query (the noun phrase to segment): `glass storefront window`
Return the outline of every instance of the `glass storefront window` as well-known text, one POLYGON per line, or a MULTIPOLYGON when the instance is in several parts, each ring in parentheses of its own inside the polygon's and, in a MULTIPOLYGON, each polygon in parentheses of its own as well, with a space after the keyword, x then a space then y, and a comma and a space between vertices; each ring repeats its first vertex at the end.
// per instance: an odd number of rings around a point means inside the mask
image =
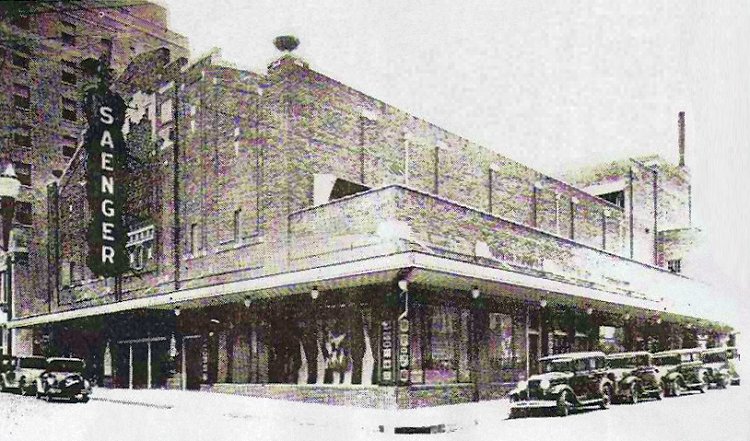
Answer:
POLYGON ((468 351, 470 314, 468 309, 461 309, 445 305, 429 305, 424 308, 425 314, 425 332, 423 353, 419 354, 424 358, 424 382, 428 384, 466 382, 470 380, 468 351))
POLYGON ((458 310, 446 306, 427 306, 426 329, 427 333, 425 352, 425 383, 448 383, 456 381, 456 345, 458 325, 458 310))
POLYGON ((498 313, 489 313, 489 330, 488 335, 489 339, 488 356, 493 368, 513 368, 513 352, 512 343, 513 331, 512 318, 510 315, 498 313))

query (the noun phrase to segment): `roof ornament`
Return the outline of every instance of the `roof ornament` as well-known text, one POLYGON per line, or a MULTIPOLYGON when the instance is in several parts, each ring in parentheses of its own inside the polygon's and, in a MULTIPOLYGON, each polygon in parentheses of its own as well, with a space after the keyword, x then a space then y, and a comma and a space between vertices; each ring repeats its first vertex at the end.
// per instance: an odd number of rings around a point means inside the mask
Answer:
POLYGON ((274 45, 279 51, 286 52, 291 52, 295 50, 299 46, 300 42, 298 38, 292 35, 285 35, 281 36, 277 36, 274 40, 274 45))

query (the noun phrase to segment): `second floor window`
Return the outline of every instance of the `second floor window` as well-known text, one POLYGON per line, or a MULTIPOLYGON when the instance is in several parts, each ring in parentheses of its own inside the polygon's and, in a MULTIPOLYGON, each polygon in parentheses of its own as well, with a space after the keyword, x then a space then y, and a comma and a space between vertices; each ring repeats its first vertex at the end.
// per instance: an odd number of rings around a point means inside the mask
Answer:
POLYGON ((63 83, 74 85, 77 83, 76 67, 75 63, 68 61, 62 61, 61 79, 63 83))
POLYGON ((25 54, 14 52, 12 56, 12 64, 17 67, 24 69, 28 69, 30 62, 30 57, 25 54))
POLYGON ((62 152, 63 156, 67 158, 71 158, 75 153, 77 146, 77 138, 70 136, 64 136, 62 143, 62 152))
POLYGON ((69 121, 76 121, 77 119, 76 103, 72 100, 67 98, 62 98, 62 117, 69 121))
POLYGON ((15 218, 16 222, 22 225, 29 226, 32 224, 32 207, 31 203, 27 202, 16 202, 15 211, 15 218))
POLYGON ((14 104, 17 109, 25 110, 29 110, 30 106, 30 91, 29 87, 15 83, 14 86, 14 104))
POLYGON ((31 165, 26 163, 20 162, 16 162, 14 165, 17 177, 21 184, 26 186, 30 186, 32 181, 32 172, 31 165))
POLYGON ((60 38, 63 44, 70 46, 75 46, 76 42, 75 31, 76 33, 76 28, 74 24, 62 20, 61 25, 61 31, 60 38))
POLYGON ((16 26, 20 28, 25 30, 29 30, 30 28, 30 17, 28 16, 19 16, 15 18, 14 18, 11 23, 16 26))
POLYGON ((31 127, 24 125, 19 127, 15 133, 13 134, 14 144, 19 147, 24 148, 28 148, 32 147, 31 127))

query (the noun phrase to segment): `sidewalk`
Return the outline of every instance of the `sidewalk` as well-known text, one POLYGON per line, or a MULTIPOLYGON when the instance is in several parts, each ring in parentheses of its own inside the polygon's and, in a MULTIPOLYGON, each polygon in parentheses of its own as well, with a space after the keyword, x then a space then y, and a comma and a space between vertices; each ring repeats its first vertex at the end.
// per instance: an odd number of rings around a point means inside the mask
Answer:
POLYGON ((413 409, 391 410, 336 406, 206 392, 170 390, 140 390, 95 388, 90 399, 101 401, 179 411, 199 412, 232 418, 275 420, 281 423, 375 432, 394 433, 394 428, 430 428, 435 432, 452 432, 461 431, 488 422, 506 418, 508 411, 508 400, 490 401, 413 409), (347 418, 340 418, 344 412, 347 418))

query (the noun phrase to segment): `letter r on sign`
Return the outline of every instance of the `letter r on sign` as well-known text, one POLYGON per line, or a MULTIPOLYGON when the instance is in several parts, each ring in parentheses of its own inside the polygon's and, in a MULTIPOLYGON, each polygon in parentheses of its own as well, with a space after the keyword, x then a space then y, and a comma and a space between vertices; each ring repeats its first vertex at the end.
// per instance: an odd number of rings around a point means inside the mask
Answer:
POLYGON ((114 248, 113 248, 109 246, 103 246, 102 249, 102 264, 110 262, 108 263, 114 264, 114 260, 115 252, 114 248))

